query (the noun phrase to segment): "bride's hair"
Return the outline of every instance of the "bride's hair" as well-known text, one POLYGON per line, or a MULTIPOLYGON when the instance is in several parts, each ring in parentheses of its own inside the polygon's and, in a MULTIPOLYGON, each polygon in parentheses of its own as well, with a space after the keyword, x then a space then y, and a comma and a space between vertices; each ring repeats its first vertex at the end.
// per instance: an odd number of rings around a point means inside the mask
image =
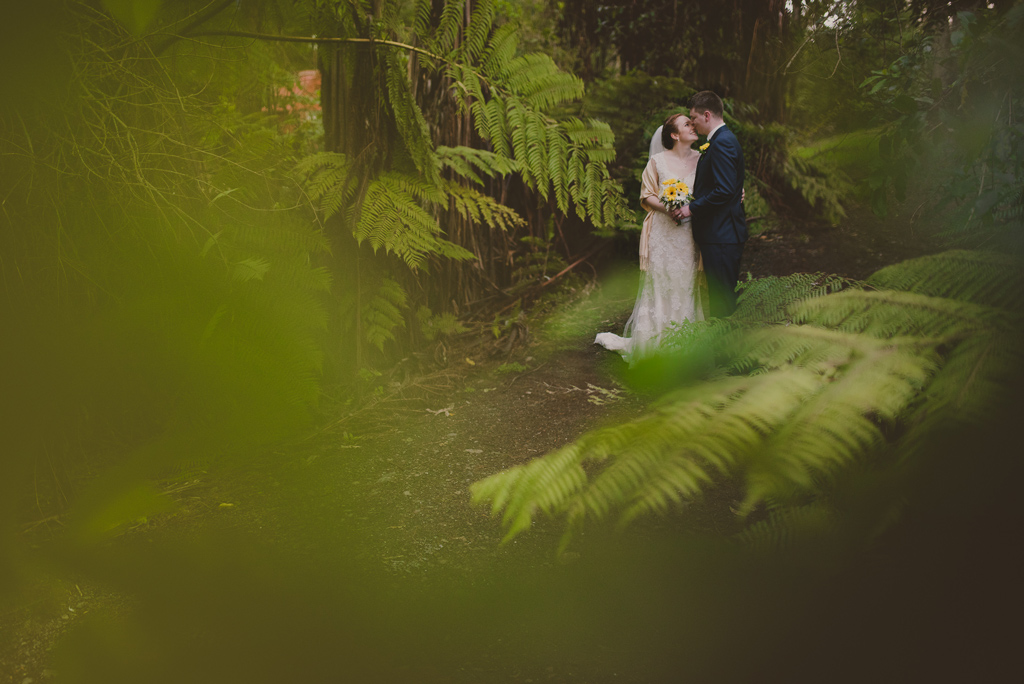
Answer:
POLYGON ((677 127, 676 122, 680 117, 685 117, 685 114, 680 112, 669 116, 663 125, 661 133, 661 139, 663 147, 667 150, 672 149, 676 141, 671 136, 672 133, 681 133, 677 127))

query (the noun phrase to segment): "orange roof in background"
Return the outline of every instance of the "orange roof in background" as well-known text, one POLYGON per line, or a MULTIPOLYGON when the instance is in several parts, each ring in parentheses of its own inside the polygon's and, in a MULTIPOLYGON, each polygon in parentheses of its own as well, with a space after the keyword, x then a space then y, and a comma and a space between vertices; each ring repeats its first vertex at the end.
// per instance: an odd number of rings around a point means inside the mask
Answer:
POLYGON ((320 111, 320 105, 317 96, 321 86, 321 73, 316 69, 300 71, 296 73, 298 81, 292 88, 282 87, 278 89, 278 96, 282 98, 303 97, 314 98, 314 103, 299 102, 290 103, 276 109, 288 112, 308 110, 320 111))
POLYGON ((291 92, 286 88, 281 88, 279 94, 283 96, 296 95, 315 96, 321 85, 321 75, 319 70, 314 69, 312 70, 305 70, 297 72, 298 83, 292 88, 291 92))

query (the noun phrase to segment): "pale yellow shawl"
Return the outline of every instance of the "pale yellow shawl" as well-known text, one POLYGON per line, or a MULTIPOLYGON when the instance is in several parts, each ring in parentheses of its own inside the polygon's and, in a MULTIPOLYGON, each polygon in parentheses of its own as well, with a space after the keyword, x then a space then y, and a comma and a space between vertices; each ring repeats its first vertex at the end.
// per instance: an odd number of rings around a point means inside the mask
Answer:
MULTIPOLYGON (((660 198, 659 178, 655 161, 652 156, 643 172, 640 197, 641 203, 649 197, 660 198)), ((639 250, 639 266, 641 270, 646 271, 649 263, 649 238, 655 211, 642 203, 647 212, 646 216, 643 222, 639 250)))

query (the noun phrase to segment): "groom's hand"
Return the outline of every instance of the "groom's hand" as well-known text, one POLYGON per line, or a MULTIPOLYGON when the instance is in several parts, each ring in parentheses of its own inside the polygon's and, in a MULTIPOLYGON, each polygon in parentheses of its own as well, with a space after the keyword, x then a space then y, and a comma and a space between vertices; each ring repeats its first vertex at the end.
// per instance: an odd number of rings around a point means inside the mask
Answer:
POLYGON ((692 215, 689 204, 687 204, 678 209, 679 214, 680 214, 677 220, 684 218, 690 217, 692 215))

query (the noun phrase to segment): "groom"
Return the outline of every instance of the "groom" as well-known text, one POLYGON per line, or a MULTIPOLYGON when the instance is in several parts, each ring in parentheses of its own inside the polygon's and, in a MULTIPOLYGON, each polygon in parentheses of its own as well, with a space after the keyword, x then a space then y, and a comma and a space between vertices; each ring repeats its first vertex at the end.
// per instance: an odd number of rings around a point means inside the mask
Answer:
POLYGON ((723 118, 723 104, 721 98, 711 91, 701 91, 692 96, 690 103, 690 120, 699 134, 707 136, 707 144, 701 147, 701 156, 697 163, 692 202, 672 212, 675 219, 692 216, 692 233, 701 253, 709 288, 710 312, 711 317, 727 317, 736 309, 736 288, 744 244, 748 236, 742 200, 744 180, 744 163, 742 150, 736 137, 725 125, 723 118))

